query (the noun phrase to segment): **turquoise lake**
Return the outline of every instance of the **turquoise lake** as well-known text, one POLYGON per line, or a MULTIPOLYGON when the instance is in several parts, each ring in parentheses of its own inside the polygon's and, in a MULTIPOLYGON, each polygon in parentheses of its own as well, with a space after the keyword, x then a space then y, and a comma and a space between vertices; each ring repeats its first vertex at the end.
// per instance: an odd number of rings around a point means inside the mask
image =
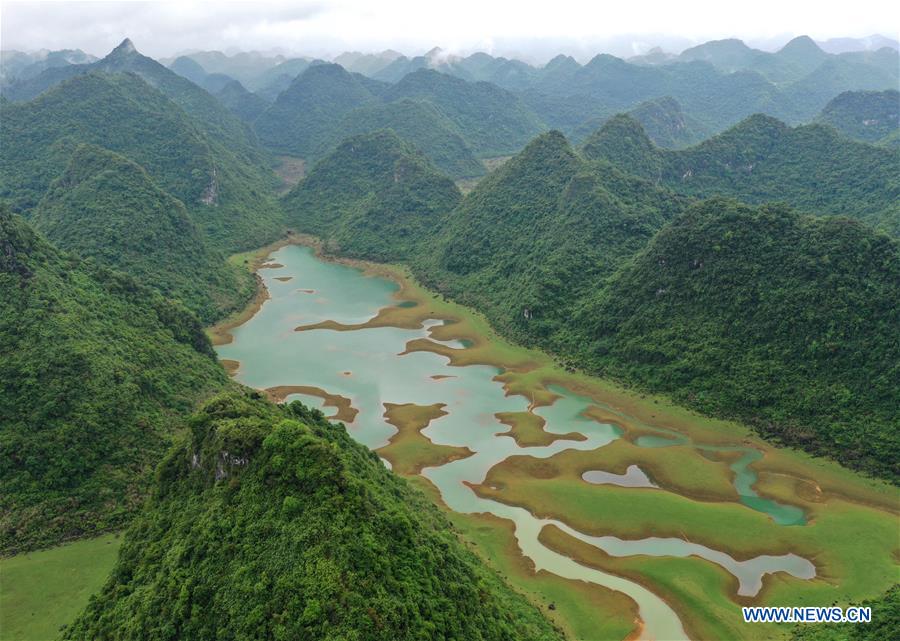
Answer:
MULTIPOLYGON (((448 508, 464 513, 489 513, 513 521, 519 548, 536 566, 563 577, 593 582, 627 594, 637 603, 647 639, 682 639, 687 637, 676 613, 656 594, 635 582, 582 565, 543 546, 537 539, 542 528, 550 524, 612 555, 696 556, 721 566, 737 578, 739 595, 752 596, 758 592, 764 575, 781 571, 803 579, 815 576, 813 563, 795 555, 761 556, 739 562, 723 552, 681 539, 650 538, 638 540, 588 536, 556 520, 536 518, 526 510, 479 497, 464 483, 479 484, 491 468, 511 455, 526 454, 543 459, 566 449, 594 450, 620 437, 619 428, 588 419, 580 414, 593 402, 558 386, 552 389, 561 397, 549 406, 534 410, 546 420, 546 431, 559 434, 578 432, 587 437, 584 441, 558 440, 547 446, 521 448, 511 437, 497 435, 506 430, 494 413, 528 411, 528 398, 506 395, 501 384, 493 379, 500 371, 490 366, 451 367, 445 357, 427 351, 400 355, 409 340, 430 337, 428 328, 443 321, 428 321, 422 329, 372 328, 350 331, 319 329, 297 332, 294 328, 330 320, 345 324, 364 323, 384 307, 396 304, 397 284, 383 278, 368 276, 351 267, 319 260, 309 248, 289 244, 273 253, 270 260, 282 266, 259 270, 271 296, 250 321, 232 330, 234 341, 216 348, 221 358, 240 362, 235 378, 246 385, 260 389, 291 385, 314 386, 348 398, 360 413, 346 428, 356 440, 374 449, 384 446, 396 429, 384 420, 384 403, 446 404, 447 415, 434 420, 421 432, 435 443, 469 448, 475 455, 421 471, 435 484, 448 508)), ((735 474, 735 486, 746 508, 765 512, 782 525, 805 523, 803 510, 759 497, 752 489, 757 477, 749 465, 762 454, 751 448, 729 448, 746 452, 731 466, 735 474)), ((637 445, 659 447, 688 442, 682 435, 661 431, 659 436, 642 436, 637 445)), ((293 395, 302 400, 329 413, 317 396, 293 395)), ((666 491, 656 487, 643 487, 634 491, 666 491)), ((450 341, 452 347, 466 347, 461 341, 450 341)), ((639 469, 631 477, 642 478, 639 469)))

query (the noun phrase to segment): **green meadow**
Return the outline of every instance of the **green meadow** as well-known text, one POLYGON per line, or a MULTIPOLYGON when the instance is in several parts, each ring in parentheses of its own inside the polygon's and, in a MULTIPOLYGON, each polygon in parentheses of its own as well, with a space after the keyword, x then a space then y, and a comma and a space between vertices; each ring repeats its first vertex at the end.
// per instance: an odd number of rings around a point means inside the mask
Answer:
POLYGON ((99 590, 113 566, 122 540, 118 534, 106 534, 95 538, 81 540, 52 548, 18 555, 0 560, 0 641, 47 641, 58 636, 61 627, 69 623, 87 603, 90 596, 99 590))

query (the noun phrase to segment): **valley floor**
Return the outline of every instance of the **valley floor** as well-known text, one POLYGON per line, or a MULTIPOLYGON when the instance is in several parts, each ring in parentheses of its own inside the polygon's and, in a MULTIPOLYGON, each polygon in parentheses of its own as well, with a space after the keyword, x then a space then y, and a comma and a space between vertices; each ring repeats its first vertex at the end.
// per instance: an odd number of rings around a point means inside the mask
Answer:
POLYGON ((54 548, 20 554, 0 561, 0 641, 43 641, 56 638, 61 627, 71 622, 87 603, 90 596, 98 591, 105 581, 115 562, 121 542, 119 534, 106 534, 98 537, 67 543, 54 548))
MULTIPOLYGON (((741 424, 703 417, 659 397, 629 392, 611 382, 563 370, 547 354, 510 344, 493 331, 483 317, 420 287, 403 267, 337 259, 371 277, 393 283, 393 302, 360 320, 343 322, 300 306, 294 315, 318 320, 298 326, 294 331, 319 335, 334 357, 331 332, 356 334, 363 345, 365 331, 379 329, 425 330, 424 336, 410 338, 400 356, 424 353, 445 357, 452 369, 430 376, 434 383, 461 375, 468 366, 491 366, 507 398, 527 400, 520 411, 495 413, 498 435, 505 432, 517 442, 516 453, 491 464, 480 482, 464 482, 478 498, 512 511, 522 508, 542 521, 539 544, 580 564, 645 586, 677 612, 690 638, 771 638, 788 634, 788 627, 741 624, 740 605, 823 605, 875 597, 896 581, 896 522, 900 504, 895 488, 794 450, 771 446, 741 424), (767 555, 791 555, 813 561, 815 578, 763 573, 756 592, 737 584, 736 572, 706 558, 669 553, 613 555, 588 541, 611 538, 630 544, 657 537, 699 545, 750 566, 767 555), (632 488, 586 482, 581 475, 594 469, 618 476, 635 463, 656 487, 632 488), (588 403, 562 432, 550 425, 573 397, 588 403), (614 427, 620 437, 609 444, 584 450, 588 433, 603 425, 614 427)), ((382 424, 367 400, 347 391, 365 371, 344 371, 332 382, 322 382, 308 347, 302 352, 313 360, 296 381, 297 371, 267 361, 265 371, 235 356, 253 342, 252 331, 231 342, 234 323, 213 333, 222 355, 232 359, 238 380, 285 398, 291 385, 305 385, 304 398, 342 409, 349 430, 442 504, 460 501, 455 490, 446 495, 435 470, 470 464, 479 454, 448 435, 444 416, 455 408, 390 397, 382 424)), ((640 624, 634 602, 618 591, 535 569, 510 521, 487 514, 461 514, 448 508, 448 515, 470 544, 509 581, 525 592, 574 638, 590 640, 639 635, 640 624)), ((290 305, 285 298, 299 291, 328 310, 330 292, 304 288, 309 273, 289 264, 292 255, 280 252, 264 263, 265 251, 255 260, 271 293, 274 305, 290 305)), ((320 249, 316 239, 299 236, 292 241, 320 249)), ((265 320, 267 336, 279 333, 271 315, 265 320)), ((381 378, 390 378, 393 365, 382 363, 381 378)))
MULTIPOLYGON (((224 364, 239 381, 267 390, 274 399, 301 398, 347 424, 349 429, 443 508, 464 542, 575 640, 639 638, 646 624, 635 601, 621 591, 555 572, 521 547, 532 542, 548 554, 575 561, 589 575, 618 577, 651 593, 678 616, 687 635, 694 639, 767 639, 787 636, 789 626, 741 624, 740 605, 825 605, 854 602, 881 594, 897 580, 897 522, 900 506, 896 488, 795 450, 771 446, 741 424, 706 418, 659 397, 631 392, 607 381, 563 369, 546 353, 511 344, 496 334, 481 315, 420 287, 403 267, 329 258, 347 268, 359 298, 389 299, 370 313, 329 317, 328 293, 307 287, 309 271, 294 269, 284 245, 301 244, 322 250, 314 237, 295 237, 230 259, 259 275, 260 291, 251 306, 209 330, 224 364), (470 464, 492 445, 456 442, 442 426, 460 405, 394 398, 373 416, 372 405, 319 376, 312 353, 299 364, 306 376, 287 381, 265 346, 255 346, 267 368, 263 373, 238 352, 253 347, 244 331, 259 320, 268 303, 284 306, 295 325, 265 333, 280 338, 340 336, 361 341, 369 330, 417 333, 394 358, 403 369, 424 355, 445 365, 430 376, 429 389, 440 389, 477 368, 490 368, 484 386, 499 386, 505 407, 493 414, 495 440, 515 441, 508 454, 491 461, 481 476, 448 494, 439 471, 470 464), (813 562, 815 579, 781 572, 761 575, 758 590, 746 592, 739 566, 765 555, 788 554, 813 562), (608 542, 640 543, 656 537, 728 555, 737 566, 697 556, 661 552, 613 554, 608 542), (522 540, 521 524, 484 511, 467 512, 451 509, 461 497, 495 506, 498 513, 526 513, 539 527, 533 542, 522 540), (632 487, 588 482, 582 475, 595 470, 614 480, 636 465, 650 486, 632 487), (308 307, 290 311, 291 295, 308 307), (798 513, 803 517, 794 526, 784 522, 798 513), (376 437, 364 431, 376 425, 376 437), (309 315, 316 305, 326 311, 309 315)), ((116 535, 103 536, 2 560, 2 641, 49 639, 80 610, 109 574, 120 542, 116 535)), ((350 389, 367 375, 361 362, 334 373, 350 389)), ((390 378, 391 360, 376 374, 390 378)))

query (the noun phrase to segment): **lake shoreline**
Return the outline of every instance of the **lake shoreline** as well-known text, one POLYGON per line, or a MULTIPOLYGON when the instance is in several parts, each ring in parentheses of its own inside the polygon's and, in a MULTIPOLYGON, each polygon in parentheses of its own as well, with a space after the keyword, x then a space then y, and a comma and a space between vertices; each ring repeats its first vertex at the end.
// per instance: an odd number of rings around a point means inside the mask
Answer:
MULTIPOLYGON (((674 434, 689 438, 695 460, 700 449, 722 446, 758 450, 761 456, 748 464, 757 477, 752 486, 758 497, 801 507, 809 516, 807 527, 813 527, 820 514, 838 510, 842 498, 894 514, 898 508, 890 487, 840 468, 837 464, 764 442, 745 425, 701 416, 662 397, 621 388, 615 382, 565 370, 548 353, 513 344, 496 333, 483 316, 421 286, 405 267, 330 256, 319 239, 293 234, 276 245, 256 251, 253 261, 244 259, 249 268, 275 267, 271 253, 289 244, 309 247, 320 261, 358 269, 364 276, 385 278, 397 287, 388 294, 393 303, 379 307, 375 313, 341 322, 314 315, 315 322, 292 326, 293 331, 349 332, 378 328, 425 329, 425 337, 409 339, 400 355, 428 352, 445 358, 449 366, 489 365, 500 370, 493 380, 501 385, 505 396, 527 399, 529 411, 552 407, 564 390, 579 394, 591 402, 591 412, 582 412, 586 421, 618 425, 624 442, 635 445, 639 439, 654 436, 661 439, 674 434), (425 321, 443 321, 436 325, 425 321)), ((397 445, 406 430, 406 445, 416 458, 446 464, 454 460, 443 443, 421 433, 429 424, 399 430, 395 420, 387 422, 396 430, 387 445, 397 445)), ((742 545, 732 546, 728 541, 692 536, 694 524, 685 523, 686 538, 741 559, 742 545)), ((828 567, 821 574, 817 548, 805 546, 806 558, 815 562, 817 581, 839 581, 843 573, 833 574, 833 558, 841 559, 837 544, 828 567)), ((735 480, 728 468, 739 456, 725 452, 708 456, 711 466, 722 466, 731 486, 735 480)), ((520 505, 537 518, 545 514, 521 503, 478 491, 477 495, 505 505, 520 505)), ((391 464, 408 478, 418 480, 419 465, 405 466, 393 456, 391 464)), ((657 491, 693 500, 691 491, 667 483, 657 491)), ((563 511, 551 516, 582 531, 604 534, 605 530, 581 527, 563 511)), ((778 599, 780 592, 768 588, 772 581, 767 579, 758 598, 778 599)), ((268 297, 268 289, 259 305, 244 311, 243 322, 255 317, 268 297)), ((534 428, 547 436, 546 442, 568 439, 542 427, 534 428)), ((277 290, 285 279, 277 275, 270 277, 277 290)), ((757 510, 736 500, 725 500, 743 509, 757 510)), ((650 470, 656 481, 667 478, 657 470, 650 470)), ((528 438, 544 441, 540 434, 528 434, 528 438)), ((232 321, 226 332, 244 323, 232 321)), ((508 463, 509 455, 491 468, 508 463)), ((629 540, 633 531, 619 534, 629 540)), ((779 591, 785 581, 778 579, 779 591)), ((519 556, 529 559, 520 549, 519 556)))

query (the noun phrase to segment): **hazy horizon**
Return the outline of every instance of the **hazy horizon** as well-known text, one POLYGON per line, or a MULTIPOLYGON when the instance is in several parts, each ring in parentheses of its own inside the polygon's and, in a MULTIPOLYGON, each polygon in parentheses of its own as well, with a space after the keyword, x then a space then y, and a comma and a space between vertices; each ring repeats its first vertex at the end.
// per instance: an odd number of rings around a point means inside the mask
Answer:
POLYGON ((885 1, 865 2, 863 8, 847 16, 803 7, 807 2, 785 7, 773 0, 755 2, 752 12, 727 12, 711 0, 695 0, 677 7, 655 0, 628 7, 590 7, 568 0, 556 1, 552 15, 538 3, 485 3, 463 0, 435 21, 434 8, 405 0, 381 3, 376 11, 360 0, 284 2, 272 0, 260 2, 188 3, 121 2, 0 2, 0 46, 4 50, 28 51, 78 49, 100 58, 128 36, 142 53, 161 59, 198 51, 250 52, 331 59, 344 52, 378 53, 389 48, 408 56, 421 55, 437 46, 450 55, 467 55, 479 51, 540 64, 563 52, 583 62, 597 54, 608 53, 622 57, 642 54, 656 46, 675 55, 684 49, 711 40, 736 38, 762 50, 776 50, 794 37, 806 35, 821 43, 833 38, 866 38, 877 34, 897 41, 898 10, 885 1), (779 30, 769 27, 773 11, 777 11, 779 30), (215 15, 210 15, 210 4, 216 4, 215 15))

